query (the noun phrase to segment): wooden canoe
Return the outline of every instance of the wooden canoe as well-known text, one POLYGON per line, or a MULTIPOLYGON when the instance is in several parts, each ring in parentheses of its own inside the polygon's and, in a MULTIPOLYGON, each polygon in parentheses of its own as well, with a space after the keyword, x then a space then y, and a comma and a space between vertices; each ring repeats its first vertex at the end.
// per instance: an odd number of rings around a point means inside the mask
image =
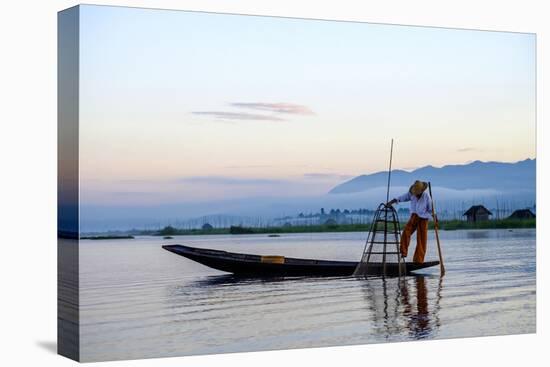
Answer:
MULTIPOLYGON (((262 277, 275 276, 351 276, 359 262, 304 259, 277 256, 265 256, 227 252, 218 250, 198 248, 180 245, 163 245, 163 249, 218 270, 244 276, 262 277)), ((439 265, 438 260, 419 264, 406 262, 407 273, 434 266, 439 265)), ((398 276, 398 263, 386 263, 386 276, 398 276)), ((381 275, 381 264, 370 263, 368 275, 381 275)))

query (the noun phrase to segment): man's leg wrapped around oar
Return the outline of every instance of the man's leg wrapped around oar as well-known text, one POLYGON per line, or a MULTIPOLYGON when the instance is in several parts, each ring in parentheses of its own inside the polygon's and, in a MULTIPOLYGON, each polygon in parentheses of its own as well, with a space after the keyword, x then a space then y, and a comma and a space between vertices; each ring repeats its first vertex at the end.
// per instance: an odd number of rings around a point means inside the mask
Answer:
POLYGON ((408 253, 408 249, 410 244, 410 240, 412 236, 417 229, 419 217, 415 214, 412 214, 404 228, 401 236, 400 245, 400 250, 402 257, 406 257, 408 253))

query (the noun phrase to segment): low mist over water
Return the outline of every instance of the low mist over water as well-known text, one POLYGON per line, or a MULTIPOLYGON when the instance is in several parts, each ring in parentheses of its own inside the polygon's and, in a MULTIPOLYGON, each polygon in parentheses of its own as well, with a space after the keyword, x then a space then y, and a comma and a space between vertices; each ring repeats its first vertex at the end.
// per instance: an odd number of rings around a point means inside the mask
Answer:
MULTIPOLYGON (((277 217, 296 216, 300 213, 316 213, 322 208, 329 209, 351 210, 365 208, 376 208, 386 196, 387 172, 382 171, 366 175, 361 175, 351 179, 332 175, 328 182, 323 174, 309 174, 296 181, 276 179, 242 179, 227 177, 211 176, 174 180, 172 189, 167 192, 160 192, 154 181, 142 188, 143 182, 124 181, 115 193, 104 192, 106 203, 100 204, 93 201, 84 200, 81 209, 80 229, 85 232, 159 228, 168 225, 188 227, 200 222, 203 217, 217 217, 225 226, 258 223, 271 224, 277 217), (197 192, 210 193, 207 199, 188 192, 192 186, 197 192), (262 194, 252 189, 257 186, 263 189, 262 194)), ((441 219, 461 219, 464 212, 472 205, 483 205, 495 212, 496 217, 507 216, 517 209, 531 208, 535 212, 536 200, 536 159, 527 159, 514 163, 477 161, 461 165, 447 165, 439 168, 428 166, 411 171, 393 170, 390 196, 395 197, 408 191, 410 183, 417 179, 433 182, 433 191, 441 219)))

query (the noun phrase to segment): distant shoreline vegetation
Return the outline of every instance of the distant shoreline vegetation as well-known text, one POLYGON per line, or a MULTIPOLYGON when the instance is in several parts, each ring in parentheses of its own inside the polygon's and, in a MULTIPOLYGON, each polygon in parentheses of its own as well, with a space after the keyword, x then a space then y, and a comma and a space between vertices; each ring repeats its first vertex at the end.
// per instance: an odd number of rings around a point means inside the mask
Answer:
MULTIPOLYGON (((370 223, 364 223, 362 224, 331 224, 283 226, 257 227, 231 226, 228 228, 207 228, 183 229, 170 226, 165 227, 159 231, 141 231, 139 235, 150 235, 166 237, 176 235, 210 235, 231 234, 236 235, 257 234, 312 233, 337 232, 368 232, 370 229, 370 223)), ((503 229, 536 228, 536 218, 522 219, 515 219, 507 218, 474 222, 470 222, 459 220, 439 220, 439 230, 487 229, 503 229)), ((433 223, 431 220, 428 227, 433 230, 433 223)), ((401 222, 401 227, 405 226, 405 222, 401 222)))
POLYGON ((106 240, 125 239, 134 239, 134 236, 130 235, 99 235, 95 236, 84 236, 80 237, 80 239, 85 240, 106 240))

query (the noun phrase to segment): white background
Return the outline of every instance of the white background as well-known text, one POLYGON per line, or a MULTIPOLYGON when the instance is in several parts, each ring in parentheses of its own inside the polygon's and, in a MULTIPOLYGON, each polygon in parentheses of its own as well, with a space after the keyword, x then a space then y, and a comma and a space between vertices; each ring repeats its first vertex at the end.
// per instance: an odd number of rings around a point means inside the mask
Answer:
MULTIPOLYGON (((4 366, 32 365, 70 365, 75 363, 55 354, 56 326, 56 11, 78 4, 73 1, 12 1, 0 2, 0 246, 0 321, 0 364, 4 366)), ((115 366, 269 366, 317 364, 323 366, 350 364, 375 366, 379 364, 437 366, 492 365, 513 366, 542 365, 544 359, 548 364, 549 326, 548 277, 550 236, 544 231, 548 221, 548 197, 541 188, 548 187, 547 163, 542 110, 549 107, 549 98, 543 92, 550 84, 545 68, 549 64, 550 50, 549 12, 545 7, 546 1, 473 1, 469 0, 455 1, 354 1, 244 0, 222 1, 123 1, 95 1, 99 4, 108 4, 312 18, 351 20, 390 23, 529 32, 537 32, 538 50, 538 149, 537 312, 537 335, 530 335, 430 341, 300 350, 161 359, 108 363, 115 366)))

